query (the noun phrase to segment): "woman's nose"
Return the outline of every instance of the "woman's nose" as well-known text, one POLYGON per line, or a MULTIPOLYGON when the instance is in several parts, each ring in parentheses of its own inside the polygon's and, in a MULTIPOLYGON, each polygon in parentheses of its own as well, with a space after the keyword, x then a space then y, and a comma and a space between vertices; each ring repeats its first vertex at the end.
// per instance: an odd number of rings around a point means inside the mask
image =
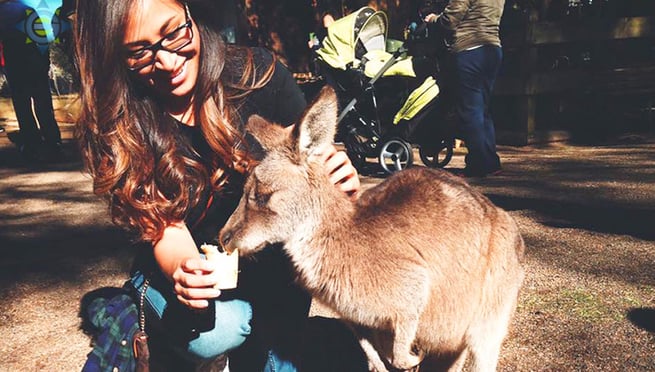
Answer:
POLYGON ((178 58, 178 54, 174 52, 170 52, 162 49, 157 52, 155 56, 155 66, 158 70, 163 71, 171 71, 175 69, 177 58, 178 58))

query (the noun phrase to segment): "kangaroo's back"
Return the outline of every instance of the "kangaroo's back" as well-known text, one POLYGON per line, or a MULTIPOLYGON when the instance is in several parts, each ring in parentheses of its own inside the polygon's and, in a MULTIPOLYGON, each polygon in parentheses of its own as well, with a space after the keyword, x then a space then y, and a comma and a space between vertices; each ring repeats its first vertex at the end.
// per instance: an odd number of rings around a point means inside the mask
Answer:
POLYGON ((467 253, 465 247, 469 247, 470 255, 486 254, 483 248, 488 240, 493 238, 496 228, 514 235, 518 232, 513 219, 503 210, 497 207, 486 197, 471 187, 462 179, 442 170, 422 167, 415 167, 394 174, 381 183, 364 192, 356 203, 353 224, 358 234, 385 237, 378 242, 371 242, 372 248, 382 253, 394 255, 394 250, 405 250, 416 246, 424 256, 437 255, 433 260, 444 261, 444 254, 462 255, 467 253), (457 247, 457 249, 443 250, 436 247, 457 247), (462 244, 464 237, 466 242, 472 244, 462 244))
POLYGON ((433 223, 434 214, 437 209, 442 213, 457 215, 473 209, 478 209, 480 213, 484 213, 484 209, 494 209, 495 207, 486 197, 473 189, 460 178, 452 175, 444 170, 421 167, 413 167, 392 175, 384 181, 363 193, 356 203, 358 216, 363 224, 367 224, 366 220, 377 215, 384 215, 391 211, 409 213, 409 217, 418 223, 422 221, 433 223))

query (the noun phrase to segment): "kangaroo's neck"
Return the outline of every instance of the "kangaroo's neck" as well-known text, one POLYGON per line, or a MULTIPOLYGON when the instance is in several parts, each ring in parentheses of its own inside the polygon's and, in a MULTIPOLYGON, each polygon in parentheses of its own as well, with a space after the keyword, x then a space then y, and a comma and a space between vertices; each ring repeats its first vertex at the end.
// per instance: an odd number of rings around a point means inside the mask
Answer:
POLYGON ((287 244, 293 248, 292 254, 305 254, 309 251, 317 251, 330 250, 330 247, 325 245, 324 240, 332 245, 343 240, 347 241, 355 226, 353 226, 353 216, 355 215, 356 207, 354 203, 342 192, 338 190, 335 186, 330 184, 319 192, 314 193, 312 210, 314 210, 313 216, 300 224, 304 227, 296 230, 296 235, 287 244), (308 245, 311 241, 315 245, 308 245))
POLYGON ((348 266, 353 264, 352 259, 348 259, 351 249, 358 249, 353 247, 354 237, 361 234, 361 230, 352 222, 357 208, 343 192, 339 191, 334 185, 330 184, 315 195, 314 202, 318 207, 314 216, 310 221, 305 221, 302 228, 297 229, 296 235, 285 244, 285 248, 305 285, 312 288, 319 288, 325 285, 321 282, 327 278, 336 278, 348 276, 344 271, 344 263, 349 262, 348 266))

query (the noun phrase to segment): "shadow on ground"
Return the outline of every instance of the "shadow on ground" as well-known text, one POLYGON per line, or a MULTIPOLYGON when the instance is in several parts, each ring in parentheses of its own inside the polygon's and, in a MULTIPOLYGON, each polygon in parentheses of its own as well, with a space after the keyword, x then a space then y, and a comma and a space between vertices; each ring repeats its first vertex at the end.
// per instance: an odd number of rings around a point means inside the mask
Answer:
POLYGON ((551 200, 547 200, 532 198, 520 198, 504 195, 492 195, 488 197, 495 203, 506 210, 531 210, 540 216, 540 222, 553 227, 566 228, 579 228, 603 233, 629 235, 642 239, 655 240, 655 230, 651 222, 655 220, 655 210, 648 208, 628 207, 618 205, 589 205, 583 202, 551 200))
POLYGON ((638 327, 647 331, 655 334, 655 308, 635 308, 637 309, 632 309, 628 312, 627 317, 632 323, 638 327))

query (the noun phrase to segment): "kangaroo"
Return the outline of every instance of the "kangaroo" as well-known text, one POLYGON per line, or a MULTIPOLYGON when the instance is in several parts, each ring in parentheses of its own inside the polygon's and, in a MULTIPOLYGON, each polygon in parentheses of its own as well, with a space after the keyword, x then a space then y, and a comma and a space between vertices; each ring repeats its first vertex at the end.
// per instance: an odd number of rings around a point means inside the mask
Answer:
POLYGON ((524 242, 512 217, 459 178, 444 171, 422 167, 413 167, 389 176, 384 182, 367 190, 354 203, 332 184, 318 156, 323 146, 332 143, 336 131, 337 103, 335 92, 327 86, 306 110, 299 122, 291 131, 270 123, 257 115, 249 118, 246 128, 266 151, 264 157, 249 173, 239 205, 220 233, 219 239, 225 250, 231 252, 238 248, 241 255, 246 256, 262 249, 270 243, 282 243, 297 272, 299 281, 314 297, 335 310, 354 330, 373 370, 386 371, 390 368, 408 370, 418 365, 428 371, 439 369, 462 370, 468 354, 472 356, 473 371, 492 371, 496 369, 501 346, 513 315, 524 274, 523 265, 524 242))

